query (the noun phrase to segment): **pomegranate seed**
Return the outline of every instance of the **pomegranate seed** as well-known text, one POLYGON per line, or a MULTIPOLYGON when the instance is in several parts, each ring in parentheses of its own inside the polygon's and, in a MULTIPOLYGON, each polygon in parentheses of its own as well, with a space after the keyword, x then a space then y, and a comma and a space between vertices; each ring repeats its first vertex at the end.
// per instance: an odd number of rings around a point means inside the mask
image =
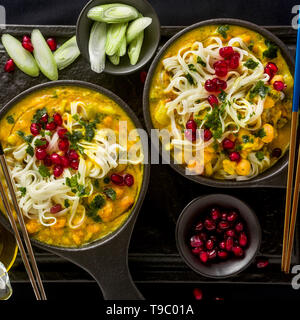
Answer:
POLYGON ((45 144, 41 146, 40 147, 40 148, 45 149, 47 149, 49 145, 49 142, 44 138, 43 138, 39 140, 44 141, 45 141, 45 144))
POLYGON ((111 177, 110 176, 112 182, 117 185, 122 185, 124 184, 124 180, 123 176, 122 176, 118 174, 112 174, 111 177))
POLYGON ((147 72, 145 71, 141 71, 140 74, 140 79, 141 83, 143 83, 144 84, 146 80, 147 74, 147 72))
POLYGON ((233 48, 231 46, 228 46, 220 48, 219 52, 220 56, 226 59, 230 59, 233 56, 234 52, 233 48))
POLYGON ((192 253, 196 255, 200 255, 198 254, 203 250, 203 246, 198 246, 200 247, 193 247, 192 249, 192 253))
POLYGON ((272 157, 274 157, 279 158, 282 154, 282 150, 279 148, 274 148, 272 151, 272 157))
POLYGON ((233 246, 234 242, 232 237, 228 237, 225 242, 225 247, 227 251, 231 251, 233 246))
POLYGON ((59 139, 58 146, 59 150, 63 151, 67 151, 69 148, 69 143, 68 139, 61 139, 60 141, 59 139))
POLYGON ((225 89, 227 88, 227 84, 226 81, 223 80, 218 78, 215 78, 212 80, 215 85, 217 89, 216 91, 226 90, 225 89))
POLYGON ((68 157, 64 156, 61 156, 61 163, 64 168, 70 167, 68 166, 70 165, 68 157))
POLYGON ((69 163, 69 165, 72 169, 77 170, 78 170, 79 164, 79 160, 71 160, 69 163))
POLYGON ((32 123, 30 127, 30 130, 33 135, 36 136, 40 133, 40 125, 36 123, 32 123))
POLYGON ((264 259, 260 258, 256 263, 257 268, 260 269, 267 267, 269 265, 269 261, 266 259, 264 259))
POLYGON ((218 228, 222 230, 225 230, 229 228, 230 226, 228 222, 226 221, 220 221, 218 225, 218 228))
POLYGON ((235 142, 227 138, 226 138, 222 141, 222 145, 224 149, 233 149, 235 146, 235 142))
POLYGON ((59 154, 55 153, 53 153, 52 155, 51 153, 51 157, 50 155, 52 163, 55 164, 60 165, 61 163, 61 156, 59 154))
POLYGON ((227 230, 225 234, 229 237, 235 237, 236 235, 234 230, 232 229, 228 229, 230 230, 227 230))
POLYGON ((56 125, 54 121, 51 122, 46 124, 46 130, 52 131, 56 129, 56 125))
POLYGON ((130 187, 134 184, 134 177, 130 174, 126 174, 124 177, 124 181, 127 186, 130 187))
POLYGON ((242 232, 244 228, 243 224, 240 222, 236 224, 235 229, 238 233, 242 232))
POLYGON ((239 244, 241 247, 245 247, 247 245, 248 241, 247 237, 245 233, 246 232, 241 232, 239 238, 239 244))
POLYGON ((62 129, 58 129, 57 133, 58 133, 59 138, 67 138, 67 135, 66 135, 68 131, 66 130, 68 129, 60 128, 62 129))
POLYGON ((275 81, 273 84, 273 88, 277 91, 282 91, 284 90, 286 86, 285 85, 282 81, 275 81))
POLYGON ((215 297, 215 300, 218 301, 224 301, 224 298, 222 297, 215 297))
POLYGON ((205 232, 201 232, 198 234, 199 238, 203 241, 206 241, 207 239, 207 234, 205 232))
POLYGON ((220 217, 221 216, 219 208, 212 208, 210 214, 212 219, 214 220, 218 220, 220 217))
POLYGON ((218 106, 219 102, 217 97, 214 95, 209 95, 207 99, 209 103, 212 107, 214 107, 218 106))
POLYGON ((227 216, 228 216, 226 212, 222 212, 221 215, 221 220, 227 221, 225 220, 227 220, 227 216))
POLYGON ((78 154, 75 150, 72 149, 67 152, 67 157, 71 160, 77 160, 79 159, 79 155, 78 154))
POLYGON ((227 217, 227 220, 230 222, 232 222, 236 220, 238 216, 238 214, 234 211, 230 211, 227 217))
POLYGON ((186 129, 189 129, 193 131, 193 132, 196 131, 197 127, 197 125, 195 121, 193 120, 189 120, 186 124, 186 129))
POLYGON ((55 51, 57 47, 57 46, 56 42, 54 38, 48 38, 47 41, 47 43, 49 47, 51 50, 51 51, 55 51))
POLYGON ((30 52, 33 52, 34 50, 34 48, 31 42, 27 41, 25 43, 23 40, 22 44, 23 48, 30 52))
POLYGON ((237 69, 239 67, 240 55, 238 52, 234 52, 234 55, 230 58, 229 63, 229 68, 233 69, 237 69))
POLYGON ((278 69, 278 68, 276 64, 272 62, 268 62, 265 68, 268 69, 270 69, 273 74, 273 75, 277 73, 278 69))
POLYGON ((62 208, 61 204, 57 204, 55 205, 50 208, 50 212, 53 214, 60 212, 62 209, 62 208))
POLYGON ((44 165, 48 167, 52 166, 52 162, 51 157, 50 155, 47 155, 43 161, 44 161, 44 165))
POLYGON ((212 250, 214 247, 214 241, 210 239, 209 240, 208 239, 206 243, 206 247, 208 250, 212 250))
POLYGON ((25 35, 24 35, 22 39, 22 42, 31 42, 31 38, 29 36, 25 35))
POLYGON ((212 137, 212 131, 211 133, 210 129, 204 129, 204 141, 209 141, 212 137))
POLYGON ((219 258, 224 260, 227 259, 228 255, 228 252, 227 252, 223 250, 218 250, 218 252, 217 253, 219 258))
POLYGON ((35 155, 38 160, 42 160, 46 158, 47 154, 46 150, 40 147, 38 147, 37 149, 36 147, 35 154, 35 155))
POLYGON ((53 171, 54 176, 57 177, 61 176, 64 170, 64 168, 60 165, 55 165, 53 171))
POLYGON ((190 241, 190 245, 193 247, 200 247, 204 245, 203 239, 202 241, 199 236, 200 235, 195 235, 191 237, 190 241))
POLYGON ((200 260, 204 263, 206 263, 208 260, 208 253, 205 251, 201 251, 199 255, 200 260))
POLYGON ((228 67, 226 63, 227 62, 222 61, 218 61, 214 64, 215 74, 219 77, 225 77, 227 75, 228 71, 228 67))
POLYGON ((235 256, 240 257, 241 257, 245 254, 244 253, 243 249, 239 246, 234 246, 233 245, 232 250, 235 256))
POLYGON ((217 238, 217 237, 213 235, 211 235, 210 238, 210 240, 214 241, 216 244, 217 238))
POLYGON ((40 122, 45 123, 49 122, 48 121, 48 114, 46 113, 42 115, 40 119, 40 122))
POLYGON ((14 71, 15 67, 14 61, 11 59, 10 59, 5 63, 4 70, 6 72, 10 72, 14 71))
POLYGON ((193 291, 194 298, 197 300, 202 300, 203 296, 203 293, 201 289, 197 288, 196 287, 193 291))
POLYGON ((207 230, 210 231, 214 230, 216 227, 216 225, 214 221, 210 219, 206 219, 204 222, 204 225, 207 230))
POLYGON ((231 161, 239 162, 241 160, 241 156, 240 156, 239 152, 233 152, 229 154, 229 157, 231 161))
POLYGON ((203 228, 204 227, 203 222, 199 221, 201 222, 198 222, 195 228, 196 231, 201 231, 203 228))
POLYGON ((208 259, 211 260, 215 259, 217 256, 217 251, 215 250, 209 250, 208 252, 207 250, 208 259))
POLYGON ((57 126, 61 126, 63 121, 61 115, 59 113, 55 113, 53 116, 54 121, 57 126))
POLYGON ((214 80, 207 80, 206 79, 205 84, 204 86, 206 91, 211 92, 216 92, 218 90, 217 85, 212 81, 214 80))
POLYGON ((190 129, 185 129, 184 134, 185 132, 185 138, 186 136, 187 140, 194 142, 196 139, 196 132, 194 132, 190 129))
POLYGON ((223 250, 227 249, 226 248, 226 246, 225 241, 220 241, 219 244, 219 248, 223 250))

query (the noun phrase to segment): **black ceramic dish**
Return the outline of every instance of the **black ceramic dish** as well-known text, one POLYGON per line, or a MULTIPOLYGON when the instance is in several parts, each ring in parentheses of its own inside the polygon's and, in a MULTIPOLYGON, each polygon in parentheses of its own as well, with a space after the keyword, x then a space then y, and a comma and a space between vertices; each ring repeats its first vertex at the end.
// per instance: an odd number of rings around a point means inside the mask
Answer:
POLYGON ((195 199, 184 208, 177 222, 176 231, 176 239, 177 247, 181 256, 187 264, 196 272, 204 276, 219 279, 234 276, 249 266, 255 257, 260 247, 261 239, 261 228, 258 220, 253 210, 246 204, 237 198, 223 194, 210 194, 212 195, 202 196, 195 199), (245 252, 245 256, 242 258, 235 258, 214 263, 204 264, 200 262, 199 258, 192 253, 189 243, 190 243, 191 230, 193 230, 196 224, 207 212, 212 206, 217 206, 222 208, 237 209, 240 213, 241 218, 243 219, 246 225, 249 240, 249 244, 245 252))
POLYGON ((107 58, 104 73, 119 75, 124 75, 132 73, 143 67, 154 55, 158 46, 160 38, 160 23, 155 11, 149 3, 145 0, 91 0, 82 10, 79 16, 76 27, 76 36, 79 49, 84 58, 89 61, 88 45, 91 27, 93 23, 92 19, 87 18, 87 14, 90 9, 98 5, 114 3, 123 3, 134 7, 146 17, 152 18, 152 23, 145 30, 143 45, 139 59, 136 65, 131 65, 127 54, 121 58, 119 65, 113 65, 107 58))
MULTIPOLYGON (((139 196, 137 201, 129 217, 121 227, 112 233, 101 239, 78 248, 68 248, 48 245, 33 239, 32 243, 38 247, 56 254, 71 261, 85 270, 93 276, 102 290, 104 298, 108 300, 120 300, 143 299, 143 297, 134 284, 131 277, 128 267, 128 248, 133 228, 143 201, 147 190, 149 180, 150 166, 145 163, 143 180, 139 196)), ((2 110, 0 114, 0 118, 4 116, 7 111, 18 102, 30 94, 45 88, 60 86, 75 86, 87 88, 101 93, 107 96, 116 102, 130 117, 137 128, 142 128, 141 124, 129 106, 114 94, 106 89, 90 83, 74 80, 62 80, 38 85, 23 92, 10 101, 2 110)), ((8 220, 1 214, 0 221, 8 230, 11 230, 8 220)), ((147 146, 143 145, 144 151, 147 146)))
MULTIPOLYGON (((157 66, 161 58, 173 43, 186 33, 203 26, 210 25, 238 25, 250 29, 263 35, 267 39, 271 40, 280 48, 281 52, 289 67, 292 74, 294 73, 294 62, 287 48, 283 42, 270 32, 264 28, 244 20, 232 19, 227 19, 215 19, 203 21, 190 26, 181 31, 167 41, 153 61, 149 70, 144 89, 143 98, 143 109, 146 126, 149 133, 154 127, 151 119, 149 101, 149 94, 153 77, 157 66)), ((271 184, 277 185, 276 179, 278 179, 280 173, 282 173, 287 168, 288 162, 288 153, 286 153, 277 163, 267 170, 251 180, 243 181, 218 180, 196 175, 185 175, 185 169, 183 166, 171 163, 171 167, 180 174, 195 182, 206 185, 216 187, 225 187, 229 188, 240 187, 254 187, 271 184)))

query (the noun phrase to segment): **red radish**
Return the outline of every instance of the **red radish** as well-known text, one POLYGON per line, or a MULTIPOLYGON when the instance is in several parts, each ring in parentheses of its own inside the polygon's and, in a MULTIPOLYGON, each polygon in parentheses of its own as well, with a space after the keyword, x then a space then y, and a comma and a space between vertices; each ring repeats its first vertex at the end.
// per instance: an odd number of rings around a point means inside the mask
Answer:
POLYGON ((64 168, 60 165, 55 165, 53 171, 53 173, 56 178, 62 175, 62 174, 64 170, 64 168))
POLYGON ((14 71, 15 67, 14 61, 11 59, 10 59, 5 63, 4 70, 6 72, 10 72, 14 71))
POLYGON ((62 208, 61 204, 57 204, 53 206, 50 208, 50 213, 54 214, 59 212, 63 209, 62 208))
POLYGON ((47 41, 47 43, 49 47, 51 50, 51 51, 55 51, 57 47, 57 46, 56 42, 54 38, 48 38, 47 41))
POLYGON ((30 127, 30 130, 33 135, 36 136, 40 133, 40 129, 41 129, 39 124, 35 123, 32 123, 30 127))

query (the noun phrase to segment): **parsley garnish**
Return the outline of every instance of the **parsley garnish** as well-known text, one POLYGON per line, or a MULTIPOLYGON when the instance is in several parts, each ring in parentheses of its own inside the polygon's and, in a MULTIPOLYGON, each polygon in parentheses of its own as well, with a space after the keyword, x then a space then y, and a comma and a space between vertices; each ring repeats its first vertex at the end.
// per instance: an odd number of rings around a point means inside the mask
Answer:
POLYGON ((189 70, 197 72, 195 71, 197 71, 194 65, 195 64, 189 64, 188 66, 189 70))
POLYGON ((224 111, 226 104, 227 103, 223 103, 221 106, 213 108, 211 112, 212 113, 207 114, 205 117, 206 122, 205 123, 206 126, 211 129, 214 138, 217 139, 221 138, 222 134, 222 124, 220 120, 220 116, 224 111))
POLYGON ((36 139, 34 143, 35 146, 38 147, 46 145, 47 141, 46 140, 36 139))
POLYGON ((26 191, 27 191, 25 187, 21 187, 17 189, 21 192, 21 195, 22 197, 26 195, 26 191))
POLYGON ((41 176, 45 178, 46 177, 50 177, 50 172, 48 168, 44 165, 40 165, 38 169, 39 172, 41 176))
POLYGON ((6 121, 10 124, 13 124, 15 122, 13 117, 14 116, 10 115, 6 117, 6 121))
POLYGON ((243 134, 242 139, 244 143, 248 143, 250 141, 250 137, 248 135, 244 135, 243 134))
POLYGON ((114 189, 110 188, 106 188, 104 191, 105 195, 110 198, 110 199, 114 201, 115 199, 116 201, 116 191, 114 189))
POLYGON ((217 31, 225 40, 227 37, 227 31, 229 30, 229 26, 227 25, 222 25, 218 27, 217 31))
POLYGON ((203 66, 204 67, 206 67, 206 63, 204 62, 200 56, 197 56, 197 63, 203 66))
POLYGON ((190 76, 192 75, 188 73, 188 74, 185 75, 185 76, 190 84, 193 85, 194 85, 194 80, 192 76, 190 76))
POLYGON ((105 184, 108 184, 110 182, 110 178, 109 177, 105 177, 103 181, 104 181, 105 184))
POLYGON ((70 206, 69 200, 67 198, 66 200, 65 198, 64 203, 65 208, 69 208, 70 206))
POLYGON ((94 199, 92 201, 87 207, 87 216, 89 216, 91 218, 96 222, 101 222, 102 220, 100 216, 98 214, 98 210, 102 208, 105 204, 105 199, 100 195, 96 195, 94 199))
POLYGON ((256 84, 254 88, 251 89, 250 94, 250 99, 252 99, 257 95, 258 95, 262 98, 264 98, 267 94, 269 90, 270 89, 266 86, 264 84, 262 80, 259 80, 256 84))
POLYGON ((45 107, 41 109, 38 109, 34 115, 32 121, 30 122, 34 123, 38 123, 43 115, 47 113, 47 109, 45 107))
POLYGON ((249 59, 244 63, 244 67, 245 66, 248 68, 253 70, 254 69, 258 66, 258 62, 256 62, 251 58, 249 59))
POLYGON ((249 45, 248 48, 250 51, 253 51, 254 43, 254 42, 255 41, 251 40, 249 45))
POLYGON ((255 155, 258 160, 261 161, 264 159, 264 153, 262 151, 258 151, 258 153, 257 151, 255 155))
POLYGON ((227 95, 226 92, 222 90, 220 94, 219 93, 218 97, 222 102, 226 102, 225 101, 227 95))
POLYGON ((32 158, 34 155, 34 150, 32 146, 31 145, 27 145, 29 146, 26 148, 27 155, 28 153, 32 158))
POLYGON ((266 132, 265 132, 264 128, 260 128, 262 129, 259 129, 257 133, 255 133, 255 136, 261 138, 265 137, 266 136, 266 132))
POLYGON ((66 177, 66 185, 70 187, 72 192, 75 193, 77 193, 78 196, 81 197, 85 196, 87 193, 87 191, 84 185, 78 183, 78 175, 74 175, 70 178, 66 177))
POLYGON ((277 57, 277 52, 278 48, 277 47, 273 42, 269 40, 265 40, 265 44, 267 45, 268 49, 263 52, 263 56, 270 59, 273 59, 277 57))

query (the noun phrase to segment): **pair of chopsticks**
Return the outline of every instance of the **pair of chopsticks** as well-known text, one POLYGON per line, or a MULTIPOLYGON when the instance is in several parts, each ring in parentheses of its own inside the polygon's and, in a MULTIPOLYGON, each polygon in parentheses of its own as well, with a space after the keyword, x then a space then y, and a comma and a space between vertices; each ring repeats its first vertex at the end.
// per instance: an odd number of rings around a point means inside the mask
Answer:
POLYGON ((294 192, 293 193, 294 171, 294 165, 296 152, 297 142, 298 115, 300 96, 300 25, 298 20, 297 42, 296 51, 296 59, 294 80, 293 103, 291 126, 289 160, 287 184, 285 211, 284 230, 283 240, 282 259, 281 268, 285 273, 289 273, 290 269, 292 251, 293 247, 296 221, 298 208, 300 181, 300 145, 299 147, 294 188, 294 192), (292 199, 293 201, 291 206, 292 199))
POLYGON ((18 229, 17 224, 14 218, 10 203, 5 192, 5 191, 2 183, 0 179, 0 192, 3 203, 10 223, 14 232, 17 243, 20 250, 20 253, 23 261, 32 286, 37 300, 47 300, 47 299, 43 285, 37 265, 34 255, 30 240, 27 232, 24 220, 23 215, 19 207, 17 199, 15 192, 15 188, 9 171, 2 146, 0 141, 0 163, 6 183, 10 193, 12 201, 17 217, 26 247, 28 252, 28 257, 27 255, 18 229))

